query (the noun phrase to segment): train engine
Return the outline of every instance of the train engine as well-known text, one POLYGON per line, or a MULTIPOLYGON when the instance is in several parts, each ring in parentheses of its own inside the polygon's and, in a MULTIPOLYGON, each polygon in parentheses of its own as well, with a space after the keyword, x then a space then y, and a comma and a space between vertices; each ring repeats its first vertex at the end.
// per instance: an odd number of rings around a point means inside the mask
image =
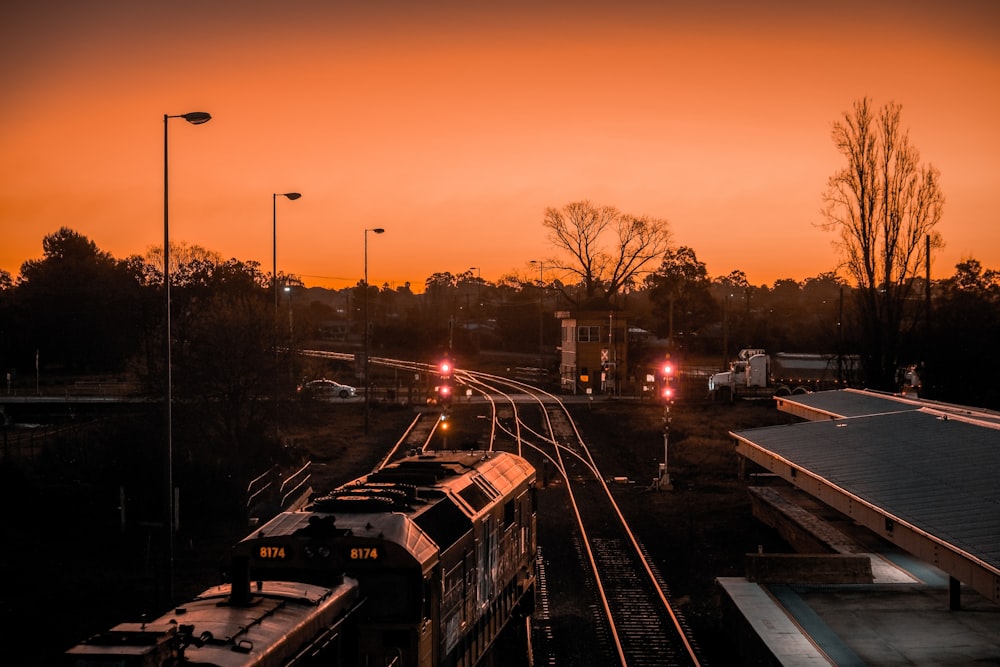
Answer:
POLYGON ((345 576, 357 581, 363 602, 357 614, 357 646, 359 664, 389 664, 418 667, 474 665, 484 656, 508 621, 531 613, 534 599, 536 534, 535 470, 523 459, 507 452, 447 451, 406 457, 313 500, 302 510, 280 514, 236 545, 234 560, 249 560, 251 580, 285 579, 329 587, 345 576))
POLYGON ((213 665, 217 667, 282 667, 292 665, 319 664, 334 666, 355 665, 354 631, 352 622, 358 608, 358 583, 346 578, 330 588, 296 582, 262 581, 251 591, 248 579, 237 577, 232 584, 212 587, 193 599, 152 621, 137 623, 121 623, 110 630, 91 637, 67 651, 62 664, 68 667, 180 667, 184 665, 213 665))

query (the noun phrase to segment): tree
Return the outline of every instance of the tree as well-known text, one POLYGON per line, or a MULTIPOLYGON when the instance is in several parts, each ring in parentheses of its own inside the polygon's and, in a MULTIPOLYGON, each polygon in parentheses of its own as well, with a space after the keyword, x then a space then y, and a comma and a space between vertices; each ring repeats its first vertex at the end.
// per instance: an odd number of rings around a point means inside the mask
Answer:
POLYGON ((22 321, 19 359, 24 363, 38 351, 43 362, 72 371, 104 372, 122 370, 127 359, 138 347, 140 325, 139 284, 131 264, 117 261, 88 238, 64 226, 43 239, 43 258, 25 262, 22 266, 15 297, 17 315, 22 321))
MULTIPOLYGON (((262 397, 272 393, 275 379, 286 364, 279 361, 276 368, 272 341, 275 323, 269 276, 261 272, 256 262, 242 262, 235 259, 216 263, 204 257, 179 266, 178 275, 184 276, 184 283, 172 292, 174 394, 190 411, 189 433, 211 434, 211 439, 238 453, 261 432, 265 413, 260 407, 262 397)), ((219 454, 205 451, 206 456, 219 454)))
POLYGON ((803 351, 848 353, 854 349, 854 335, 843 320, 843 308, 846 297, 851 293, 845 280, 834 272, 824 272, 815 277, 807 278, 802 284, 802 297, 804 306, 800 330, 797 333, 797 342, 803 351))
POLYGON ((673 344, 674 333, 678 331, 688 334, 698 334, 715 314, 716 306, 709 289, 710 281, 705 264, 698 260, 694 250, 686 245, 676 248, 668 249, 658 270, 646 278, 645 284, 649 289, 651 301, 654 305, 653 314, 661 321, 665 321, 668 340, 673 344))
MULTIPOLYGON (((184 241, 177 243, 170 241, 170 274, 172 286, 183 286, 204 278, 206 272, 223 262, 220 254, 197 245, 189 245, 184 241)), ((146 284, 158 286, 163 284, 163 246, 157 246, 148 249, 143 258, 145 265, 144 275, 146 284)))
POLYGON ((732 271, 727 275, 716 278, 715 282, 724 288, 729 289, 735 292, 747 290, 752 288, 745 273, 741 270, 736 269, 732 271))
POLYGON ((929 260, 921 250, 939 248, 944 244, 935 229, 942 216, 944 198, 940 188, 938 171, 934 167, 921 165, 918 151, 911 145, 908 133, 900 128, 901 105, 890 103, 875 112, 868 98, 863 98, 833 126, 832 137, 837 148, 847 160, 847 165, 830 177, 823 199, 824 229, 840 234, 837 243, 845 268, 857 284, 858 317, 865 348, 865 364, 872 387, 883 389, 894 389, 900 342, 913 307, 914 279, 929 260))
POLYGON ((943 281, 943 285, 948 292, 968 292, 981 295, 992 291, 995 295, 1000 288, 1000 272, 988 269, 984 270, 980 262, 973 258, 968 258, 956 265, 955 275, 951 278, 943 281))
POLYGON ((625 286, 641 275, 650 272, 646 268, 650 263, 661 258, 668 246, 670 236, 667 221, 659 219, 625 214, 610 206, 597 206, 587 201, 569 203, 561 209, 546 208, 543 224, 549 231, 549 240, 570 259, 544 261, 546 267, 566 271, 577 276, 584 289, 586 300, 591 301, 598 297, 606 303, 625 286), (607 236, 615 237, 607 246, 601 245, 607 236))
POLYGON ((966 259, 957 264, 954 276, 940 282, 935 303, 931 340, 925 359, 926 364, 918 370, 922 381, 921 396, 946 401, 1000 410, 1000 387, 995 379, 1000 375, 1000 357, 993 352, 995 342, 1000 336, 1000 272, 983 268, 976 259, 966 259))

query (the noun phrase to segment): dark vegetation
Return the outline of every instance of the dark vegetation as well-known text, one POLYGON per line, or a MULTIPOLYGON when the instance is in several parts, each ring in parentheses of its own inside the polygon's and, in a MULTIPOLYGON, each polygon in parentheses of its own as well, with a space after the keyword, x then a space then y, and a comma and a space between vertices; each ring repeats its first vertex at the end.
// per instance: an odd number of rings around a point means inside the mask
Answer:
MULTIPOLYGON (((272 416, 261 406, 265 397, 292 395, 298 382, 316 377, 318 370, 288 351, 306 347, 361 352, 365 301, 369 304, 371 351, 376 355, 431 362, 443 350, 451 350, 462 367, 477 368, 486 357, 527 358, 553 368, 561 331, 554 313, 585 306, 589 285, 564 283, 550 271, 535 280, 511 275, 489 283, 472 271, 435 273, 426 280, 424 292, 416 295, 408 284, 394 287, 359 284, 339 291, 305 287, 294 276, 277 275, 281 304, 275 312, 273 279, 253 261, 225 260, 203 249, 182 247, 172 250, 172 370, 174 396, 212 408, 192 417, 215 447, 236 448, 267 428, 272 416)), ((771 285, 752 286, 739 269, 712 279, 692 248, 682 247, 665 250, 659 267, 626 295, 608 294, 602 308, 622 309, 633 328, 647 333, 630 338, 629 359, 639 367, 669 351, 681 358, 700 354, 721 368, 742 347, 763 348, 771 352, 855 353, 869 360, 865 387, 898 391, 896 378, 885 378, 884 368, 918 364, 926 398, 1000 408, 1000 390, 992 380, 1000 370, 1000 356, 979 352, 1000 337, 1000 274, 969 258, 956 266, 953 277, 928 283, 920 277, 909 277, 908 297, 892 314, 899 336, 890 359, 873 360, 868 352, 884 347, 867 340, 860 305, 864 293, 831 272, 801 281, 782 279, 771 285)), ((163 395, 165 379, 165 303, 158 252, 116 260, 84 236, 65 228, 43 239, 44 257, 25 263, 16 279, 0 270, 0 364, 7 393, 21 395, 65 389, 66 378, 99 375, 154 396, 163 395)), ((358 385, 358 368, 348 368, 339 380, 358 385)))

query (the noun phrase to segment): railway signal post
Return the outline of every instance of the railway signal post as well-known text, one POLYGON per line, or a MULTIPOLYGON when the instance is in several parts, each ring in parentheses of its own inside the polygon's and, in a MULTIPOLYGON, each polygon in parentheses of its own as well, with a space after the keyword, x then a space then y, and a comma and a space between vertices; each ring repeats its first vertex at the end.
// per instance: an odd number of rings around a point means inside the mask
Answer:
POLYGON ((670 410, 673 403, 675 391, 673 384, 676 369, 668 354, 666 359, 661 368, 663 383, 661 393, 664 401, 663 426, 663 435, 664 453, 663 462, 660 466, 657 482, 657 490, 672 490, 668 467, 669 453, 669 446, 670 410))

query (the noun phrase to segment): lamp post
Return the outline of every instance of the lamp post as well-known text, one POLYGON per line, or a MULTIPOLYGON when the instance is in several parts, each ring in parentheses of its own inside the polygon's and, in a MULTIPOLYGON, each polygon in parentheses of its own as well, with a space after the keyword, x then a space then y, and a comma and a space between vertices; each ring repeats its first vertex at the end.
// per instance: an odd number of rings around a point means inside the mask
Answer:
POLYGON ((172 380, 170 268, 168 149, 168 121, 172 118, 181 118, 194 125, 204 124, 212 119, 208 112, 190 112, 185 114, 175 115, 164 115, 163 219, 164 234, 163 255, 163 275, 165 298, 165 350, 166 372, 165 405, 166 435, 166 514, 165 528, 168 547, 167 580, 167 595, 170 602, 174 598, 174 536, 175 518, 173 481, 172 440, 172 380))
POLYGON ((544 348, 543 335, 543 321, 544 299, 544 282, 543 275, 544 265, 542 261, 538 260, 530 260, 530 264, 538 264, 540 274, 539 287, 540 291, 539 304, 539 368, 544 368, 543 352, 544 348))
POLYGON ((275 379, 274 386, 274 409, 275 435, 276 441, 280 441, 279 422, 279 408, 278 404, 279 390, 278 349, 277 345, 278 333, 278 315, 279 301, 276 258, 276 200, 279 195, 293 201, 299 199, 302 195, 296 192, 287 193, 273 193, 272 198, 272 278, 274 298, 274 318, 272 346, 273 347, 275 379))
POLYGON ((292 297, 292 287, 289 285, 285 285, 284 290, 288 296, 288 316, 289 338, 288 372, 289 376, 289 386, 294 385, 293 365, 292 360, 293 356, 293 320, 292 297))
POLYGON ((364 320, 363 345, 363 373, 365 386, 364 403, 364 432, 367 436, 369 431, 370 384, 369 373, 369 309, 368 304, 369 300, 368 269, 368 247, 367 236, 369 231, 379 235, 385 232, 384 228, 365 228, 364 233, 364 320))

